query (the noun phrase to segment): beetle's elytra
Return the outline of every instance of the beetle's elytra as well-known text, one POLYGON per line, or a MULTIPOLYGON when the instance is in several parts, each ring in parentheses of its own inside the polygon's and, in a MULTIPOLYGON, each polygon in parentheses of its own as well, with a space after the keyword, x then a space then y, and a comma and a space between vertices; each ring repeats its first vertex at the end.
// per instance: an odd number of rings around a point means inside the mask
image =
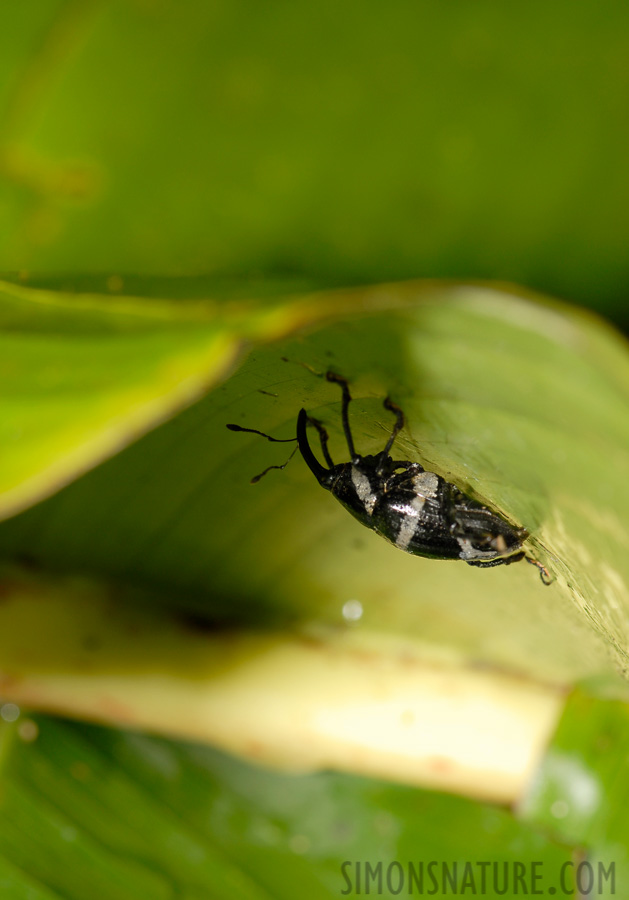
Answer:
MULTIPOLYGON (((348 381, 337 373, 327 372, 327 380, 338 384, 342 391, 342 423, 351 461, 335 465, 328 450, 328 434, 323 424, 301 409, 297 421, 296 437, 282 441, 296 441, 302 457, 321 486, 330 491, 343 506, 364 525, 382 536, 399 549, 414 555, 438 559, 460 559, 473 566, 485 568, 509 564, 524 559, 538 567, 543 584, 551 584, 550 574, 544 565, 529 555, 523 548, 528 532, 511 524, 498 513, 490 509, 435 473, 428 472, 417 462, 393 459, 389 454, 397 436, 404 426, 404 413, 389 397, 385 398, 384 407, 395 415, 396 421, 384 449, 376 455, 361 456, 355 449, 349 422, 350 389, 348 381), (308 440, 308 424, 317 430, 326 467, 316 457, 308 440)), ((273 441, 277 439, 256 430, 229 424, 231 430, 253 432, 273 441)), ((258 481, 268 469, 251 481, 258 481)))

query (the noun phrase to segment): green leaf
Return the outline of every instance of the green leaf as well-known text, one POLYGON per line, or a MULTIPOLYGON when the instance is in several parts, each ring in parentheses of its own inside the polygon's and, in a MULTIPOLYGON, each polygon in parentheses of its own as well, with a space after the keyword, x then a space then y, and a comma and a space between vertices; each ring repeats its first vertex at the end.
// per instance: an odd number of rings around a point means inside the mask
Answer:
POLYGON ((257 310, 246 304, 194 303, 185 304, 37 290, 0 281, 0 519, 10 515, 46 496, 200 397, 227 373, 241 353, 244 340, 267 339, 294 327, 290 311, 270 306, 257 310))
POLYGON ((476 8, 403 1, 383 14, 380 2, 296 4, 288 16, 283 6, 255 9, 246 1, 217 4, 186 0, 184 15, 174 2, 127 4, 48 0, 5 9, 0 67, 1 166, 0 271, 113 274, 292 273, 341 285, 417 276, 511 278, 624 315, 629 229, 626 154, 628 84, 623 75, 629 11, 624 3, 533 2, 524 17, 518 8, 484 1, 476 8))
POLYGON ((627 704, 596 698, 576 690, 569 698, 562 719, 542 763, 531 790, 519 809, 523 819, 547 829, 562 840, 578 844, 587 849, 587 857, 614 861, 617 887, 626 882, 629 875, 629 862, 626 805, 629 798, 629 771, 627 766, 626 739, 629 712, 627 704))
MULTIPOLYGON (((386 868, 394 860, 401 862, 407 876, 409 862, 418 870, 434 859, 449 865, 482 860, 525 864, 540 860, 547 883, 557 883, 557 873, 570 856, 570 848, 552 842, 533 826, 515 821, 509 812, 460 799, 326 772, 302 777, 272 774, 198 746, 173 743, 145 736, 37 719, 38 739, 18 746, 2 776, 0 799, 0 878, 7 900, 25 897, 28 885, 47 885, 49 890, 31 896, 84 900, 87 884, 94 898, 160 898, 264 900, 293 900, 296 890, 307 900, 339 896, 348 886, 341 864, 355 890, 358 864, 365 878, 366 862, 386 868)), ((385 880, 381 896, 390 897, 385 880)))
MULTIPOLYGON (((35 572, 26 588, 6 577, 2 624, 5 697, 89 716, 147 724, 135 711, 156 711, 150 725, 182 733, 177 714, 192 728, 203 716, 193 704, 211 695, 230 706, 230 678, 243 678, 248 691, 234 705, 245 721, 260 722, 271 708, 252 690, 266 685, 256 661, 268 657, 273 635, 246 638, 243 626, 290 624, 303 656, 330 652, 340 625, 354 668, 333 667, 314 685, 314 700, 325 704, 327 680, 341 696, 365 699, 361 666, 411 669, 411 654, 451 679, 459 661, 487 663, 558 683, 591 676, 603 687, 626 690, 613 674, 623 654, 625 499, 627 360, 625 346, 604 324, 491 287, 416 283, 302 297, 245 311, 236 300, 220 304, 221 319, 258 344, 236 373, 206 398, 38 506, 1 525, 4 555, 24 554, 49 569, 81 569, 158 588, 141 596, 92 579, 70 582, 35 572), (551 568, 556 581, 547 589, 524 564, 487 571, 404 555, 362 528, 322 491, 299 459, 252 487, 248 477, 278 460, 278 446, 224 429, 232 420, 286 437, 294 433, 295 413, 302 404, 330 428, 332 457, 345 459, 338 387, 319 377, 329 367, 349 377, 353 393, 352 426, 362 453, 381 449, 392 423, 381 399, 388 393, 405 409, 408 425, 398 450, 468 488, 531 532, 531 550, 551 568), (173 625, 138 606, 149 599, 198 618, 173 625), (238 626, 241 634, 198 635, 199 613, 207 624, 238 626), (347 599, 360 600, 364 617, 353 627, 342 616, 347 599), (604 446, 607 465, 597 466, 604 446)), ((248 775, 241 763, 227 762, 199 777, 184 795, 169 793, 168 816, 154 800, 151 753, 163 761, 174 746, 133 737, 139 748, 132 777, 118 755, 109 769, 96 765, 104 741, 129 739, 99 732, 89 752, 67 746, 93 732, 44 723, 51 740, 39 739, 28 754, 5 748, 6 780, 0 829, 7 883, 18 897, 22 878, 65 896, 79 896, 88 872, 102 872, 102 896, 167 896, 175 883, 192 896, 219 896, 282 896, 274 872, 283 871, 288 896, 302 881, 314 898, 343 890, 342 861, 408 859, 421 841, 439 861, 450 858, 460 828, 462 856, 548 861, 550 884, 580 835, 567 835, 558 851, 536 829, 481 805, 331 776, 248 775), (365 786, 352 802, 350 820, 376 822, 380 807, 394 811, 393 834, 408 836, 384 850, 377 826, 323 852, 305 810, 338 810, 344 784, 365 786), (255 829, 271 821, 287 834, 285 811, 251 806, 258 794, 299 796, 299 784, 320 786, 294 812, 281 853, 255 829), (201 830, 190 796, 215 796, 213 783, 221 798, 205 812, 201 830), (235 789, 241 791, 235 826, 221 814, 235 789), (448 822, 427 845, 425 821, 448 822), (234 849, 244 832, 246 857, 234 849), (164 842, 174 833, 176 859, 164 842), (414 821, 419 796, 425 815, 414 821)), ((296 668, 274 681, 280 707, 283 690, 307 685, 296 668)), ((213 712, 207 721, 225 724, 226 745, 236 748, 232 719, 213 712)), ((309 749, 296 713, 287 720, 298 748, 309 749)), ((606 866, 614 840, 591 843, 606 866)), ((472 732, 459 727, 458 744, 468 747, 472 732)), ((129 347, 145 339, 140 328, 129 335, 129 347)), ((79 348, 90 330, 73 329, 79 348)), ((81 299, 73 311, 82 322, 81 299)), ((432 732, 430 714, 421 723, 432 732)))
POLYGON ((171 605, 200 613, 216 624, 311 622, 345 626, 342 609, 350 598, 361 602, 369 629, 408 635, 432 647, 560 683, 601 675, 624 691, 615 673, 626 661, 627 582, 627 482, 629 362, 624 343, 607 326, 564 307, 536 304, 516 294, 485 287, 411 283, 313 295, 281 308, 273 321, 311 324, 298 335, 255 350, 221 389, 37 508, 0 528, 0 545, 6 554, 27 554, 40 564, 59 569, 87 568, 105 575, 142 581, 172 595, 171 605), (316 483, 300 459, 251 487, 250 477, 287 458, 283 448, 251 435, 229 433, 225 423, 236 422, 283 438, 294 435, 296 413, 302 405, 329 427, 333 459, 347 459, 340 423, 340 391, 318 376, 330 367, 349 378, 355 398, 351 415, 357 445, 363 453, 380 450, 392 425, 381 399, 388 394, 404 409, 408 422, 397 451, 476 494, 532 534, 527 550, 550 568, 555 580, 548 589, 526 564, 481 571, 459 563, 426 560, 403 554, 357 524, 316 483))

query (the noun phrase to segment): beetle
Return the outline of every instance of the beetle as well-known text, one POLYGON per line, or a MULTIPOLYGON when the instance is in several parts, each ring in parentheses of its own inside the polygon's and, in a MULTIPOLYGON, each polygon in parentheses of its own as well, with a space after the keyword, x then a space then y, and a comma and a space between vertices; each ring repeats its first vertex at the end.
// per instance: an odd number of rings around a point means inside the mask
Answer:
POLYGON ((349 421, 349 408, 352 399, 347 379, 329 370, 326 379, 339 385, 342 391, 342 423, 351 461, 335 465, 328 449, 328 432, 320 421, 311 416, 302 408, 298 414, 295 438, 277 439, 254 429, 228 423, 228 429, 254 433, 275 442, 297 442, 297 447, 283 466, 271 466, 251 480, 256 483, 271 469, 283 469, 297 449, 320 485, 331 493, 361 523, 383 537, 399 549, 414 555, 436 559, 460 559, 472 566, 484 568, 510 564, 524 559, 539 569, 542 582, 547 585, 552 582, 547 567, 527 553, 522 547, 529 535, 526 529, 514 526, 498 513, 435 473, 427 471, 417 462, 392 459, 390 453, 397 436, 404 427, 405 419, 402 409, 387 396, 383 402, 384 407, 395 415, 396 420, 384 449, 377 454, 363 456, 356 451, 349 421), (309 443, 307 425, 314 427, 318 433, 326 468, 316 457, 309 443))

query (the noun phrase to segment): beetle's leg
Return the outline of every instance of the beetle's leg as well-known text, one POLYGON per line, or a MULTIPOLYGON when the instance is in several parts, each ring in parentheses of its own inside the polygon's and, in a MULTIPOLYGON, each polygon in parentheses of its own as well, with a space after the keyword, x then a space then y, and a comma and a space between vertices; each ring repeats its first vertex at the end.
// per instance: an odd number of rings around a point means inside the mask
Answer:
POLYGON ((401 409, 387 396, 383 402, 383 404, 386 409, 396 414, 396 421, 388 441, 385 447, 379 455, 379 461, 377 467, 377 473, 382 474, 385 468, 389 452, 399 432, 404 426, 404 415, 401 409))
POLYGON ((413 483, 413 479, 425 471, 419 463, 408 461, 392 461, 385 469, 391 473, 384 481, 384 489, 385 493, 396 489, 399 489, 416 492, 413 483))
POLYGON ((481 568, 488 568, 503 564, 506 565, 525 559, 529 563, 536 566, 539 569, 541 582, 548 587, 552 582, 552 578, 548 570, 543 564, 526 554, 524 550, 520 552, 508 557, 499 558, 492 560, 465 560, 469 565, 481 568))
POLYGON ((326 380, 339 384, 342 389, 342 419, 345 436, 352 462, 357 462, 359 458, 355 450, 349 423, 348 409, 352 398, 349 391, 349 384, 347 380, 338 374, 328 371, 326 374, 326 380))
POLYGON ((319 434, 321 444, 322 452, 327 463, 330 468, 334 467, 334 464, 328 449, 328 444, 329 436, 327 431, 321 422, 309 415, 308 418, 308 423, 315 427, 319 434))
POLYGON ((449 520, 450 534, 456 538, 467 538, 472 536, 475 544, 485 545, 501 553, 508 553, 508 546, 503 543, 504 531, 500 524, 508 528, 507 536, 517 538, 519 545, 529 537, 527 529, 515 527, 506 522, 481 503, 463 495, 460 490, 453 485, 449 485, 449 504, 450 511, 449 520))
POLYGON ((477 560, 479 559, 466 560, 467 564, 473 566, 481 568, 488 568, 500 565, 508 565, 526 558, 524 551, 522 551, 507 557, 502 557, 490 560, 477 560))
POLYGON ((540 562, 532 557, 525 554, 524 558, 529 563, 536 566, 539 570, 541 580, 544 585, 549 586, 552 582, 552 577, 549 572, 547 568, 540 562))
MULTIPOLYGON (((476 506, 460 506, 451 508, 448 517, 450 533, 454 538, 466 538, 473 534, 474 542, 486 544, 489 550, 492 540, 496 537, 494 525, 495 517, 490 510, 480 505, 476 506)), ((458 489, 453 487, 453 492, 458 493, 458 489)), ((525 532, 523 537, 528 536, 525 532)))
POLYGON ((383 402, 384 408, 396 414, 396 422, 388 441, 383 451, 382 450, 383 455, 388 455, 397 436, 404 426, 405 420, 402 410, 387 396, 383 402))

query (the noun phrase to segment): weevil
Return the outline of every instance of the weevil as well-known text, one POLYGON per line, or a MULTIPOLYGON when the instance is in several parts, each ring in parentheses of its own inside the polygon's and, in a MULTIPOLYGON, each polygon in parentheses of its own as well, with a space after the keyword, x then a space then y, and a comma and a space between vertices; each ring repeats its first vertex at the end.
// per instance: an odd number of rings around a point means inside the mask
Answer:
MULTIPOLYGON (((326 379, 340 386, 342 393, 342 424, 350 458, 349 462, 334 464, 328 446, 328 432, 322 423, 301 409, 298 415, 295 439, 277 439, 254 429, 228 423, 228 429, 254 433, 275 442, 297 442, 297 448, 320 485, 327 490, 360 522, 400 549, 413 555, 437 559, 460 559, 475 567, 486 568, 514 563, 523 559, 538 568, 543 584, 551 584, 551 578, 547 568, 522 548, 529 534, 526 529, 512 525, 500 514, 435 473, 427 471, 417 462, 393 459, 389 454, 406 421, 402 409, 387 396, 383 402, 384 408, 395 416, 395 422, 384 449, 377 454, 363 456, 356 451, 349 421, 349 408, 352 399, 348 379, 328 370, 326 379), (308 425, 318 432, 325 467, 316 457, 308 440, 308 425)), ((271 466, 251 480, 256 483, 271 469, 284 469, 285 465, 271 466)))

